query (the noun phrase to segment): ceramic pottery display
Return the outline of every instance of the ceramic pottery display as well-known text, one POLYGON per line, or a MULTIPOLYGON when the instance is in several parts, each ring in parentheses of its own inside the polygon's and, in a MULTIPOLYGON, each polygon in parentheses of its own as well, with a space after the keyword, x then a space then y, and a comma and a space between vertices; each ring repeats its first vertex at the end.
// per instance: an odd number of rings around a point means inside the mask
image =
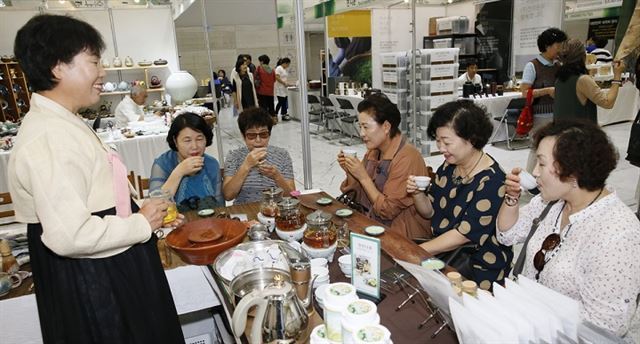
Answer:
POLYGON ((110 63, 108 59, 107 58, 103 58, 101 62, 103 68, 108 68, 110 67, 110 63))
POLYGON ((174 102, 182 102, 189 99, 193 98, 196 92, 198 85, 196 79, 192 75, 185 71, 179 71, 170 75, 165 84, 166 91, 168 92, 174 102))
POLYGON ((134 65, 133 59, 129 56, 128 55, 125 59, 125 63, 124 61, 126 67, 133 67, 134 65))
POLYGON ((122 67, 122 62, 119 57, 114 57, 113 62, 113 67, 119 68, 117 67, 122 67))

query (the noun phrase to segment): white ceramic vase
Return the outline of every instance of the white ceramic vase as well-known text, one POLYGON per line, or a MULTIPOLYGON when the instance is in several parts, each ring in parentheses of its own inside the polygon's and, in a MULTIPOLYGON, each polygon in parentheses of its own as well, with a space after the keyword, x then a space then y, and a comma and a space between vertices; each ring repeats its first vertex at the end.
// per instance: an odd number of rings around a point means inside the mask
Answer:
POLYGON ((172 102, 176 103, 180 103, 192 98, 195 94, 197 90, 198 85, 196 79, 192 75, 185 71, 179 71, 171 74, 167 79, 165 83, 165 88, 167 92, 171 97, 172 102))

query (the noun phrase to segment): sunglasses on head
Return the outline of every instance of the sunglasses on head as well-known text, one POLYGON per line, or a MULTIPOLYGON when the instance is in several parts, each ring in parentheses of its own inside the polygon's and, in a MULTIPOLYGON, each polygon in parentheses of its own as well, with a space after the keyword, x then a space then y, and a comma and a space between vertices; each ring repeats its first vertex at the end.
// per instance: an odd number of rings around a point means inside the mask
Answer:
POLYGON ((245 133, 245 138, 252 140, 256 139, 258 136, 263 139, 266 139, 270 137, 270 135, 269 131, 261 131, 263 132, 255 133, 245 133))

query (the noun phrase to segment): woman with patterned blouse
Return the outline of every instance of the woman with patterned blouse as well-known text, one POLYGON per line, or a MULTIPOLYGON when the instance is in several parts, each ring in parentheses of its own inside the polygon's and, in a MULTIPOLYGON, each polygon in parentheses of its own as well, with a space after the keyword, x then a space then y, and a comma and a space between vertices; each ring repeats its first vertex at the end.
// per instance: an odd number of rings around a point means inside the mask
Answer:
POLYGON ((467 266, 459 267, 459 271, 467 278, 475 281, 481 289, 490 290, 493 282, 501 283, 509 272, 513 253, 511 248, 498 243, 494 228, 497 214, 503 199, 505 175, 498 163, 482 150, 491 135, 493 127, 485 110, 470 101, 462 100, 441 105, 434 113, 428 127, 427 134, 436 140, 439 150, 446 160, 437 170, 434 184, 425 192, 418 191, 412 175, 407 180, 407 192, 413 196, 418 213, 426 218, 431 218, 431 231, 435 237, 420 246, 433 255, 452 251, 468 243, 474 244, 467 266))
POLYGON ((618 155, 614 146, 607 136, 596 124, 585 121, 572 120, 552 122, 536 133, 535 140, 537 163, 533 173, 541 193, 519 210, 518 201, 520 194, 520 168, 516 168, 507 176, 504 202, 501 206, 496 224, 499 242, 509 245, 525 242, 533 222, 549 206, 548 212, 523 248, 526 252, 522 274, 554 290, 579 301, 581 318, 610 331, 630 342, 637 342, 640 337, 640 315, 637 298, 640 294, 640 223, 630 208, 605 183, 610 173, 616 166, 618 155))

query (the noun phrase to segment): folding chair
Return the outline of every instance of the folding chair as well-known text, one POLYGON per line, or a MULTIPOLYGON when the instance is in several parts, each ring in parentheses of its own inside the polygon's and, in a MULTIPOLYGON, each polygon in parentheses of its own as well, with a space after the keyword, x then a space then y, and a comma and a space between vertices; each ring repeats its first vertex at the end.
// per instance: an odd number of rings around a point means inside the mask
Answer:
MULTIPOLYGON (((524 106, 524 98, 515 98, 510 101, 503 115, 494 117, 493 119, 500 122, 489 141, 494 145, 495 145, 494 139, 504 127, 505 140, 507 149, 511 150, 515 150, 529 148, 531 145, 531 140, 530 135, 519 137, 515 131, 517 125, 517 121, 521 111, 524 106), (523 145, 512 146, 512 143, 517 142, 522 142, 524 141, 527 143, 523 145), (509 128, 513 126, 513 134, 509 134, 509 128)), ((497 142, 503 142, 502 140, 497 142)))
MULTIPOLYGON (((330 112, 325 112, 325 126, 327 130, 328 134, 323 135, 324 139, 331 140, 338 139, 343 133, 340 119, 345 116, 345 113, 337 110, 340 106, 336 106, 330 98, 321 97, 321 99, 324 98, 330 103, 334 110, 330 112)), ((324 99, 322 102, 325 103, 324 99)))
POLYGON ((316 132, 311 131, 311 134, 320 134, 320 128, 323 124, 323 112, 321 102, 317 96, 309 94, 308 99, 309 111, 308 109, 309 117, 309 123, 316 125, 316 132))
POLYGON ((352 145, 359 141, 360 136, 359 132, 358 121, 353 104, 349 100, 342 98, 336 98, 336 99, 340 106, 340 111, 341 109, 344 113, 346 115, 340 118, 342 133, 349 138, 341 140, 340 139, 340 143, 348 145, 352 145))

